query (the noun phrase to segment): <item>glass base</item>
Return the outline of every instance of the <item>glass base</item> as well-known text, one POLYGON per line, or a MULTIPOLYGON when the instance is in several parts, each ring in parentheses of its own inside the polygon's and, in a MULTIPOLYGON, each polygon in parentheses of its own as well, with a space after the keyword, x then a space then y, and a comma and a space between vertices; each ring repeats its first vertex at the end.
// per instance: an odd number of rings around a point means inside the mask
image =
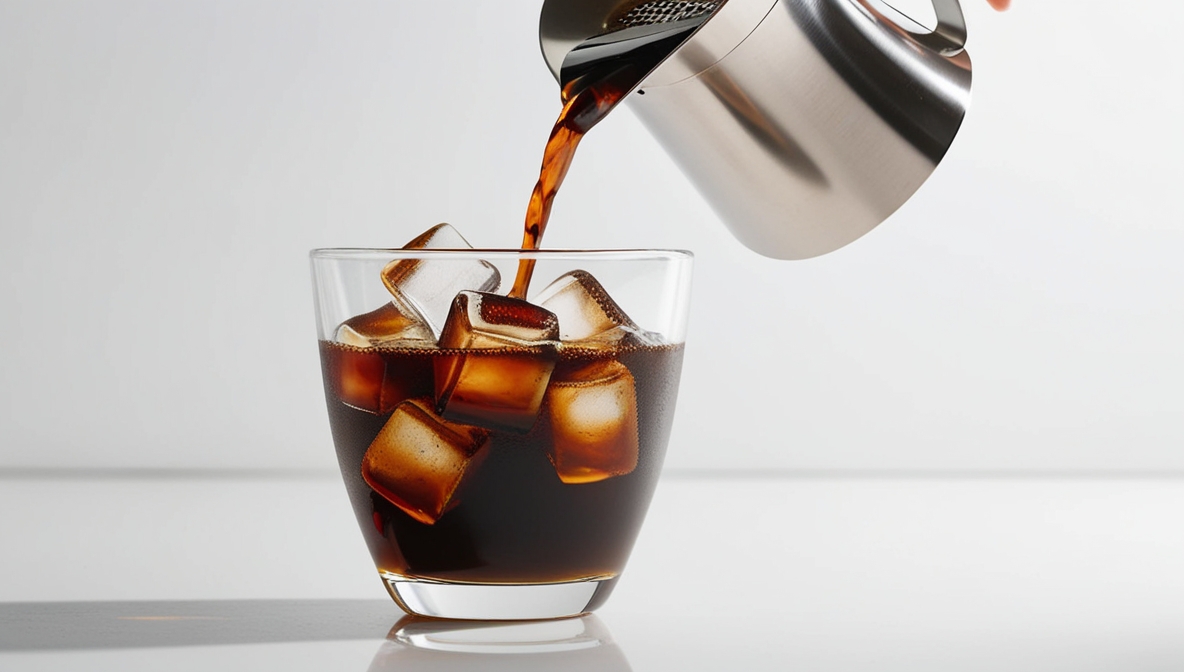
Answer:
POLYGON ((568 653, 612 645, 612 638, 608 631, 594 615, 587 614, 574 618, 519 622, 485 622, 426 620, 410 617, 388 635, 388 639, 405 647, 442 652, 472 654, 517 654, 568 653))
POLYGON ((617 582, 617 577, 599 577, 570 582, 533 584, 486 584, 452 583, 405 577, 385 572, 380 572, 388 591, 399 606, 410 614, 434 618, 472 620, 533 620, 567 618, 592 611, 603 603, 617 582))

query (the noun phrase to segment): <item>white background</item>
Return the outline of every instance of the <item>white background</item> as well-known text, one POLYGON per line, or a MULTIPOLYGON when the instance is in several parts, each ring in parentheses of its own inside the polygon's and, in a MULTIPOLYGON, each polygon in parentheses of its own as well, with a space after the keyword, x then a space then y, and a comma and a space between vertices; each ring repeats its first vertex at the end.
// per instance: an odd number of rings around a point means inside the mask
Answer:
MULTIPOLYGON (((0 0, 0 334, 0 467, 330 468, 334 464, 322 402, 305 253, 317 246, 397 246, 437 221, 451 221, 477 246, 513 246, 559 96, 536 48, 538 2, 352 2, 0 0)), ((678 468, 1184 470, 1184 340, 1183 67, 1175 46, 1184 23, 1181 4, 1020 1, 1010 13, 995 15, 982 0, 965 0, 975 71, 974 104, 956 143, 932 180, 891 220, 850 247, 814 261, 790 263, 762 259, 734 242, 632 115, 618 111, 588 137, 557 205, 548 247, 654 246, 688 248, 699 254, 686 367, 668 465, 678 468)))

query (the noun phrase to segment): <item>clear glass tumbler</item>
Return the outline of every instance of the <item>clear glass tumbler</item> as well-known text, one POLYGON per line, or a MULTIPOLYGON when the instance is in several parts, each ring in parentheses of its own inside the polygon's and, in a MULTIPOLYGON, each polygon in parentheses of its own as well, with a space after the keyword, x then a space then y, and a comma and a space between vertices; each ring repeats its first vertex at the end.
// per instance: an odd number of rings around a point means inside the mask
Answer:
POLYGON ((688 252, 659 250, 585 251, 323 249, 311 253, 320 350, 329 417, 341 471, 355 514, 382 580, 395 601, 410 614, 441 618, 508 620, 559 618, 591 611, 603 603, 620 577, 652 497, 668 443, 683 355, 692 261, 688 252), (525 301, 500 294, 498 289, 524 262, 535 264, 533 285, 525 301))

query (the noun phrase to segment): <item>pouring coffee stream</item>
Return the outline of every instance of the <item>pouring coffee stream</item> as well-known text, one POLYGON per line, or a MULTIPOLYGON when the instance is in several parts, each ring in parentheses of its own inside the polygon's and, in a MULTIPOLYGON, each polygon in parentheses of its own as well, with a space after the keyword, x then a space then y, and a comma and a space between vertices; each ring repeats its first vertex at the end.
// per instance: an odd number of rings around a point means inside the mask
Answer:
MULTIPOLYGON (((547 142, 539 178, 529 200, 521 249, 538 249, 549 219, 554 199, 565 178, 579 144, 585 134, 617 104, 628 89, 623 90, 614 84, 628 82, 633 76, 633 68, 625 65, 591 86, 580 88, 577 82, 563 88, 564 106, 547 142)), ((534 268, 534 260, 524 259, 520 263, 514 285, 509 293, 511 297, 525 299, 534 268)))
MULTIPOLYGON (((634 90, 655 67, 681 46, 726 0, 711 0, 704 2, 670 2, 666 0, 651 1, 621 8, 604 22, 604 32, 580 43, 566 55, 560 73, 561 95, 564 105, 548 139, 538 181, 531 195, 525 220, 522 249, 538 249, 549 219, 553 202, 571 164, 582 137, 634 90)), ((526 298, 534 266, 533 260, 523 259, 520 264, 510 297, 526 298)))

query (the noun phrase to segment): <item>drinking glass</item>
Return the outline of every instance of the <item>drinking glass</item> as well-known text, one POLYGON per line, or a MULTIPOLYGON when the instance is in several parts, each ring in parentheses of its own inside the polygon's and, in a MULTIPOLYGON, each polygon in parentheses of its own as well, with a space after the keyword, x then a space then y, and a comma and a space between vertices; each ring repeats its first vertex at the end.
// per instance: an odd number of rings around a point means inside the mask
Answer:
POLYGON ((311 252, 319 344, 328 412, 340 468, 355 515, 385 588, 407 613, 438 618, 509 620, 560 618, 592 611, 606 600, 621 575, 656 486, 671 428, 684 348, 692 259, 688 252, 665 250, 565 251, 401 249, 324 249, 311 252), (534 264, 533 282, 525 302, 498 293, 524 262, 534 264))

